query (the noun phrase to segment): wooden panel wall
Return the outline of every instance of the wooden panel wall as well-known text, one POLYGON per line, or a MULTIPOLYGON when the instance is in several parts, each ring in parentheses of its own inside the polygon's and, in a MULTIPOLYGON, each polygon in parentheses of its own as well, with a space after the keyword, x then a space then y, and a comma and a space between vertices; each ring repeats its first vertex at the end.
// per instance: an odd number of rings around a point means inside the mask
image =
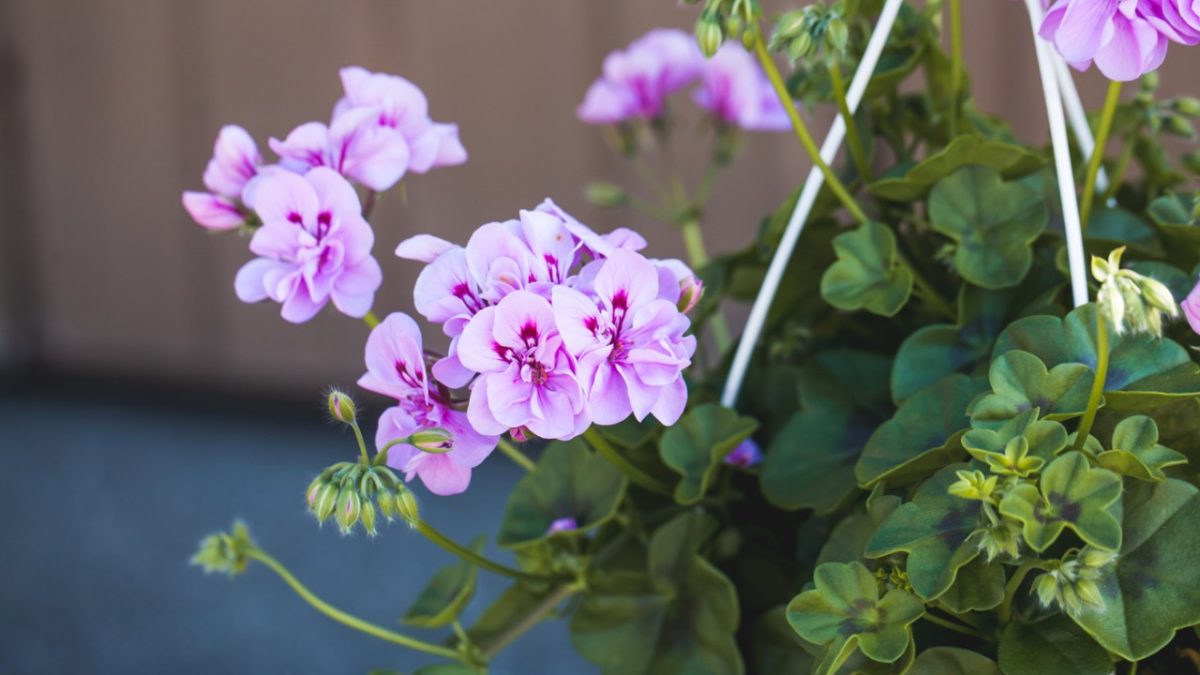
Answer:
MULTIPOLYGON (((389 255, 396 241, 425 230, 460 241, 481 222, 508 217, 550 195, 601 230, 624 224, 650 227, 636 218, 597 212, 584 204, 580 190, 589 177, 631 182, 634 176, 606 150, 599 132, 574 120, 574 109, 606 52, 657 26, 688 27, 696 11, 662 0, 0 0, 0 148, 8 160, 0 166, 0 353, 13 353, 11 335, 32 338, 38 357, 57 366, 290 389, 351 382, 360 371, 365 327, 331 311, 298 328, 281 322, 274 305, 244 306, 232 295, 232 275, 249 256, 241 240, 210 236, 191 224, 179 204, 180 190, 196 187, 220 124, 242 123, 263 143, 304 121, 326 118, 339 92, 337 68, 351 63, 402 74, 426 89, 435 119, 458 122, 471 157, 468 165, 408 179, 408 204, 387 198, 374 218, 386 282, 376 307, 406 309, 417 268, 389 255)), ((1015 117, 1020 134, 1037 140, 1044 134, 1043 113, 1024 14, 1018 5, 1004 0, 972 0, 966 9, 970 67, 982 105, 1015 117)), ((751 238, 759 218, 774 207, 808 170, 797 145, 785 136, 756 137, 716 192, 710 238, 717 250, 736 247, 751 238)), ((653 229, 650 236, 656 255, 678 254, 675 233, 653 229)), ((824 130, 829 111, 816 111, 814 129, 824 130)), ((1085 92, 1093 102, 1101 85, 1090 77, 1085 92)))

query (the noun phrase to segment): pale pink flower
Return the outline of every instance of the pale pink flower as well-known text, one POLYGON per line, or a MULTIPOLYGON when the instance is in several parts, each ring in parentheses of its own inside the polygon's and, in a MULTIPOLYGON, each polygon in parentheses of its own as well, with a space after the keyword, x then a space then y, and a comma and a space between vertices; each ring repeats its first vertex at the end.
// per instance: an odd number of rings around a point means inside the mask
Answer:
POLYGON ((183 206, 198 224, 211 230, 229 230, 239 227, 245 222, 248 211, 243 204, 243 191, 259 172, 262 159, 255 142, 248 132, 239 126, 230 125, 222 128, 215 142, 213 154, 202 177, 208 192, 185 191, 182 196, 183 206))

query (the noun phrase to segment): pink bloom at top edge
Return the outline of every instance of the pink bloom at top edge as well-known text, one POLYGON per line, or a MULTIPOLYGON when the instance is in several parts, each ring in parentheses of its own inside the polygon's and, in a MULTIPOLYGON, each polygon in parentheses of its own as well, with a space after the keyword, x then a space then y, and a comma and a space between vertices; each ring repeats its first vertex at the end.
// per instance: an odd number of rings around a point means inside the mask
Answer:
POLYGON ((198 225, 213 230, 230 230, 240 226, 245 222, 246 212, 242 207, 243 190, 259 172, 262 158, 255 142, 246 130, 238 126, 228 125, 221 129, 214 145, 213 155, 207 165, 202 179, 208 192, 185 191, 182 196, 182 204, 198 225))
POLYGON ((235 286, 238 297, 245 302, 257 302, 268 298, 282 304, 282 317, 290 322, 299 323, 309 320, 331 299, 341 312, 354 317, 363 317, 372 306, 375 292, 382 280, 380 267, 371 254, 374 238, 371 228, 362 217, 360 203, 352 186, 332 169, 316 168, 303 176, 281 171, 265 177, 257 190, 255 205, 262 224, 250 242, 250 250, 259 257, 245 264, 237 274, 235 286))
POLYGON ((1200 335, 1200 281, 1181 304, 1185 316, 1192 330, 1200 335))
POLYGON ((752 55, 738 43, 730 41, 724 44, 713 57, 706 62, 701 72, 700 86, 694 93, 693 97, 696 104, 707 110, 723 123, 747 130, 768 131, 790 130, 790 121, 785 110, 775 94, 766 76, 752 55))
POLYGON ((377 448, 382 448, 394 440, 406 438, 421 429, 442 428, 452 435, 452 449, 444 453, 426 453, 405 442, 392 446, 387 453, 387 465, 404 472, 408 481, 417 476, 432 493, 440 495, 459 494, 467 489, 473 468, 483 462, 496 446, 498 438, 477 433, 469 424, 466 413, 453 408, 446 393, 427 377, 422 339, 419 328, 410 317, 402 313, 393 313, 370 332, 365 351, 366 373, 358 381, 359 387, 397 399, 397 405, 386 410, 380 418, 375 440, 377 448))
POLYGON ((1152 23, 1166 36, 1173 41, 1187 45, 1195 45, 1200 43, 1200 3, 1195 0, 1142 0, 1149 3, 1152 8, 1158 11, 1147 11, 1147 18, 1152 23))
POLYGON ((577 111, 578 117, 585 122, 595 124, 610 124, 636 119, 652 120, 663 113, 666 97, 693 82, 699 73, 704 59, 693 37, 679 30, 655 29, 636 40, 627 49, 612 52, 605 58, 602 76, 591 85, 577 111))
POLYGON ((1103 74, 1111 80, 1130 81, 1156 69, 1165 59, 1168 38, 1154 25, 1161 17, 1161 0, 1058 0, 1050 8, 1039 31, 1040 36, 1051 41, 1063 57, 1075 68, 1085 70, 1094 62, 1103 74))
POLYGON ((672 302, 659 298, 659 273, 653 264, 639 254, 627 251, 617 251, 604 262, 594 281, 595 300, 572 288, 556 287, 553 292, 553 310, 564 341, 578 363, 579 381, 585 392, 592 420, 601 425, 616 424, 632 414, 640 421, 651 413, 665 425, 673 424, 683 412, 687 398, 687 389, 682 374, 695 350, 697 340, 692 336, 683 336, 691 323, 672 302))
POLYGON ((524 427, 541 438, 566 440, 581 434, 590 424, 584 399, 575 374, 575 363, 563 342, 556 325, 554 310, 544 297, 525 290, 511 292, 494 306, 484 308, 467 323, 459 340, 458 353, 463 367, 480 374, 472 385, 468 413, 471 425, 481 433, 500 434, 512 428, 524 427))
POLYGON ((297 127, 283 140, 269 138, 270 148, 281 157, 281 165, 294 172, 302 174, 315 167, 326 167, 375 191, 382 192, 394 186, 408 170, 411 156, 409 144, 403 136, 394 130, 374 124, 380 110, 373 108, 358 108, 341 115, 328 126, 319 122, 308 122, 297 127))

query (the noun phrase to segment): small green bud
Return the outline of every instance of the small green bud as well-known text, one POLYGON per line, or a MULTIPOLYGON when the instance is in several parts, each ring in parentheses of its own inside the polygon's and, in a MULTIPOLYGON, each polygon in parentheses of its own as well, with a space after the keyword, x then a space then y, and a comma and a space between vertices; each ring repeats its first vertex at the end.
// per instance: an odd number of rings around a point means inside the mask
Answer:
POLYGON ((373 537, 377 534, 376 525, 376 509, 374 504, 370 501, 363 501, 361 504, 361 510, 360 519, 364 529, 368 535, 373 537))
POLYGON ((1173 318, 1178 315, 1178 308, 1172 293, 1163 283, 1150 277, 1142 276, 1140 280, 1142 294, 1151 307, 1173 318))
POLYGON ((1178 115, 1167 115, 1164 120, 1164 129, 1166 132, 1176 136, 1190 139, 1196 137, 1196 131, 1194 126, 1190 121, 1183 117, 1178 115))
POLYGON ((420 451, 433 454, 443 454, 453 450, 453 437, 447 430, 440 428, 428 428, 419 431, 409 436, 408 442, 420 451))
POLYGON ((961 498, 989 502, 994 501, 993 495, 998 483, 998 476, 986 476, 979 470, 972 471, 960 470, 956 472, 958 480, 947 488, 950 494, 961 498))
POLYGON ((244 523, 236 521, 229 533, 218 532, 203 539, 197 552, 191 559, 191 564, 201 566, 206 573, 221 572, 234 576, 245 571, 248 560, 248 552, 256 547, 244 523))
POLYGON ((314 502, 310 510, 321 524, 332 515, 337 504, 338 490, 336 486, 332 483, 326 483, 319 489, 314 502))
POLYGON ((588 184, 585 189, 585 196, 588 201, 600 207, 609 208, 621 207, 629 203, 630 198, 627 192, 619 186, 611 183, 597 181, 588 184))
POLYGON ((348 534, 359 520, 361 514, 362 502, 357 491, 352 488, 343 488, 338 498, 334 518, 343 534, 348 534))
POLYGON ((395 498, 395 509, 399 516, 414 527, 420 520, 418 503, 414 494, 406 488, 402 488, 395 498))
POLYGON ((699 302, 703 295, 704 289, 703 282, 693 274, 680 282, 680 295, 677 304, 677 309, 682 313, 686 314, 692 311, 699 302))
POLYGON ((327 401, 330 414, 336 420, 342 423, 350 425, 354 424, 356 420, 356 407, 350 396, 337 389, 333 389, 329 392, 327 401))
POLYGON ((844 52, 848 42, 849 34, 847 25, 843 20, 834 18, 830 21, 825 31, 825 45, 832 51, 839 54, 844 52))
POLYGON ((1175 100, 1174 105, 1175 109, 1182 114, 1191 117, 1200 116, 1200 99, 1185 96, 1175 100))
POLYGON ((802 61, 812 52, 814 43, 812 37, 807 31, 796 36, 791 42, 788 47, 788 57, 793 62, 798 62, 802 61))
POLYGON ((707 57, 712 57, 720 48, 724 40, 724 33, 719 22, 710 16, 702 16, 696 25, 695 36, 701 51, 707 57))
POLYGON ((776 23, 773 39, 781 42, 790 40, 807 30, 806 25, 807 19, 803 11, 793 11, 783 14, 776 23))
POLYGON ((1142 91, 1151 92, 1157 89, 1159 85, 1159 76, 1156 71, 1152 71, 1143 75, 1140 82, 1142 91))
POLYGON ((379 507, 379 511, 384 518, 390 522, 396 516, 395 503, 395 493, 389 490, 385 490, 380 492, 376 497, 376 501, 379 507))

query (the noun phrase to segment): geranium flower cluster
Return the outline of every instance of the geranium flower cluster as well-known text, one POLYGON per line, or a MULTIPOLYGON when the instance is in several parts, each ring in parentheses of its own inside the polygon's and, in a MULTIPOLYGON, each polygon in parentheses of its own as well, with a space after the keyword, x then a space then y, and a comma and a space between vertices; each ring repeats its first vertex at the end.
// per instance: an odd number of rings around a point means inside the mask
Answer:
POLYGON ((728 42, 710 59, 706 60, 692 36, 681 31, 669 29, 655 29, 636 40, 628 48, 610 53, 604 61, 602 75, 590 87, 577 111, 580 120, 594 124, 616 124, 637 120, 652 121, 660 119, 665 113, 668 98, 674 93, 694 84, 699 83, 693 94, 693 101, 709 113, 721 124, 749 130, 780 131, 791 128, 786 113, 773 92, 768 80, 751 55, 740 44, 728 42))
POLYGON ((330 123, 312 122, 300 125, 281 141, 272 137, 268 144, 281 160, 266 165, 252 136, 239 126, 222 128, 203 178, 207 192, 183 192, 183 205, 199 225, 216 232, 245 228, 255 231, 249 247, 258 257, 245 265, 236 276, 235 289, 240 300, 251 303, 269 299, 282 304, 282 317, 294 323, 310 320, 330 299, 341 312, 356 317, 367 315, 382 279, 378 263, 371 254, 374 238, 354 183, 371 192, 383 192, 395 186, 408 172, 423 173, 435 167, 461 164, 468 158, 455 125, 432 122, 428 113, 428 102, 419 88, 403 78, 352 67, 341 70, 344 95, 335 105, 330 123))
POLYGON ((1094 63, 1107 78, 1119 81, 1133 80, 1159 67, 1165 58, 1169 41, 1187 45, 1200 44, 1200 5, 1191 0, 1057 0, 1050 8, 1040 29, 1041 36, 1052 42, 1065 59, 1077 69, 1086 70, 1094 63))
POLYGON ((451 494, 466 489, 471 468, 481 463, 503 433, 565 440, 580 435, 592 424, 612 425, 632 415, 640 421, 650 415, 669 426, 681 416, 688 396, 682 371, 690 364, 696 345, 686 313, 698 300, 701 288, 693 273, 679 261, 648 259, 639 253, 646 241, 627 229, 600 236, 547 200, 533 210, 522 211, 517 219, 486 224, 477 229, 464 248, 430 235, 419 235, 399 244, 398 256, 426 263, 413 291, 416 310, 450 337, 449 352, 427 368, 420 333, 412 319, 395 313, 373 331, 367 347, 368 372, 359 382, 364 388, 396 397, 398 404, 382 416, 376 441, 379 448, 409 437, 419 429, 442 428, 452 437, 438 453, 401 442, 389 449, 388 466, 419 476, 434 493, 451 494), (467 388, 465 413, 456 408, 452 390, 467 388))

